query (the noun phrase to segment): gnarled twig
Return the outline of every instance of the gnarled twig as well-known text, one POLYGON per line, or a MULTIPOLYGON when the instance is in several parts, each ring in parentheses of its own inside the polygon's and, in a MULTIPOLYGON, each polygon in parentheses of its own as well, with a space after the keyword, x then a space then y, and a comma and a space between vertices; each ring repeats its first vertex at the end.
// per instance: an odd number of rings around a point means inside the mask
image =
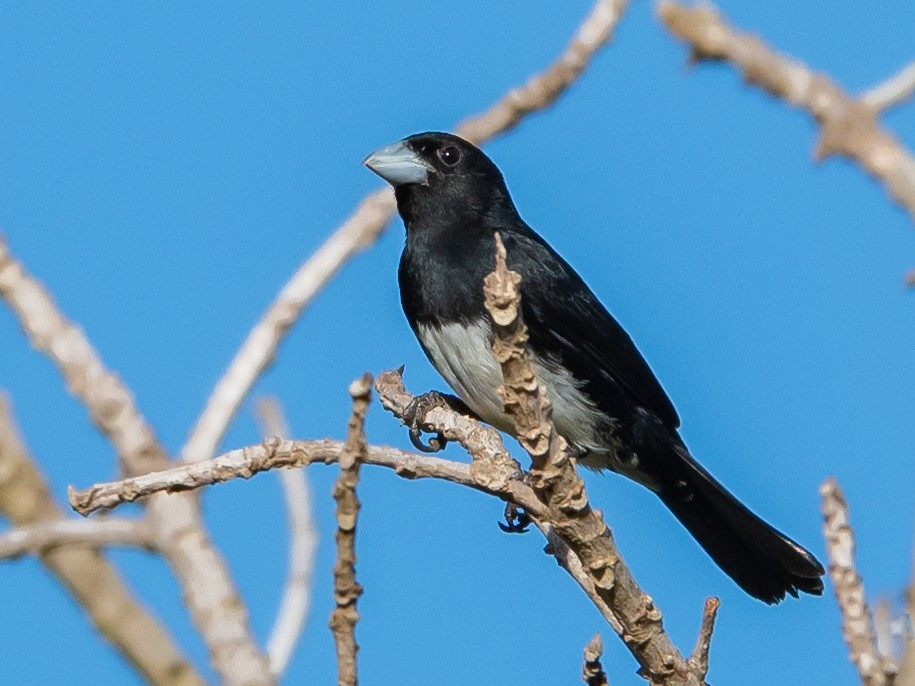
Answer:
POLYGON ((350 384, 349 391, 353 401, 352 415, 349 421, 346 439, 339 459, 340 473, 333 490, 333 496, 336 503, 337 530, 335 536, 337 555, 333 570, 334 578, 334 595, 336 606, 331 615, 329 624, 334 636, 338 668, 338 685, 343 686, 357 686, 357 655, 359 648, 355 638, 355 626, 359 618, 357 607, 358 598, 363 594, 363 587, 356 581, 355 566, 355 534, 360 503, 355 491, 359 477, 359 467, 367 452, 364 425, 366 415, 371 397, 372 375, 366 374, 350 384))
POLYGON ((527 329, 521 318, 519 285, 523 276, 507 269, 505 248, 498 233, 495 237, 496 268, 484 281, 485 305, 492 319, 493 352, 502 369, 503 383, 498 389, 505 410, 513 422, 518 440, 532 458, 531 480, 537 495, 547 507, 546 518, 553 530, 581 560, 592 579, 597 592, 612 611, 622 629, 619 636, 640 665, 642 674, 653 684, 696 684, 703 681, 682 656, 663 629, 661 613, 652 600, 637 584, 621 557, 614 540, 600 513, 591 508, 584 485, 577 472, 574 459, 566 443, 553 426, 551 404, 545 387, 538 382, 535 369, 526 353, 527 329))

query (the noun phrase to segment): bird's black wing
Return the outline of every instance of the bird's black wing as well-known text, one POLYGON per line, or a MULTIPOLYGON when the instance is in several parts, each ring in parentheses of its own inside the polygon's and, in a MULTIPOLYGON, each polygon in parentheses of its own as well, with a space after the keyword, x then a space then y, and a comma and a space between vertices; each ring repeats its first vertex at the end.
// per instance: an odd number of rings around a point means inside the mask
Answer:
POLYGON ((586 384, 585 388, 594 402, 611 417, 616 416, 621 403, 634 403, 654 413, 668 428, 675 429, 681 424, 676 410, 659 382, 627 333, 609 313, 573 268, 538 235, 525 226, 519 231, 510 229, 503 232, 509 268, 521 273, 522 315, 528 327, 532 348, 548 353, 586 384), (629 398, 619 398, 620 390, 629 398))

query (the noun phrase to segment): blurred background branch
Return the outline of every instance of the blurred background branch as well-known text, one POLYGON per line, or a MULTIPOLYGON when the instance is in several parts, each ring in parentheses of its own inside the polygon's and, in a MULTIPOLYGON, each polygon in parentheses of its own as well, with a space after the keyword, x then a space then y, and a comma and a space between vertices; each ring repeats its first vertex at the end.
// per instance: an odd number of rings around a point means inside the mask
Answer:
POLYGON ((664 0, 657 6, 660 17, 670 32, 688 43, 693 60, 727 61, 740 70, 746 81, 804 110, 814 118, 820 129, 820 139, 815 152, 817 160, 832 155, 840 155, 857 163, 885 186, 891 196, 915 219, 915 159, 899 140, 879 126, 876 111, 888 105, 893 98, 888 93, 898 94, 900 100, 907 96, 913 76, 907 69, 885 89, 857 99, 849 95, 826 75, 815 72, 802 63, 772 50, 760 39, 732 28, 717 10, 707 5, 688 7, 669 0, 664 0))
MULTIPOLYGON (((301 634, 310 609, 315 558, 318 542, 318 532, 313 519, 312 495, 305 470, 282 469, 274 471, 280 481, 285 503, 289 528, 289 546, 287 574, 278 613, 267 643, 267 650, 272 673, 278 677, 284 673, 301 634)), ((289 439, 290 435, 288 424, 278 399, 273 397, 259 399, 256 405, 256 411, 264 438, 289 439)))
MULTIPOLYGON (((150 683, 159 686, 202 686, 203 681, 173 641, 168 631, 134 597, 123 579, 105 559, 97 546, 79 542, 41 550, 38 554, 41 561, 60 581, 86 613, 98 632, 150 683)), ((52 499, 48 487, 25 446, 14 423, 10 402, 0 393, 0 513, 16 527, 32 527, 68 524, 64 513, 52 499)), ((4 536, 14 535, 15 529, 4 536)))

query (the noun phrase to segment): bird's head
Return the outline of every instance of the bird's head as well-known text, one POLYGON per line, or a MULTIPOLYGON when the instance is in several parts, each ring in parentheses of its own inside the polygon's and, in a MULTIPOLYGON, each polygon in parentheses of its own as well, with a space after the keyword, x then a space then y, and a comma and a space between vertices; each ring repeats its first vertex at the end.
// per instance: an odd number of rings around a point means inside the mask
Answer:
POLYGON ((374 151, 362 163, 394 187, 400 213, 410 231, 412 225, 434 218, 460 221, 472 218, 478 222, 490 216, 503 216, 507 209, 513 217, 516 213, 501 173, 494 163, 478 147, 455 135, 437 132, 427 132, 413 135, 374 151))

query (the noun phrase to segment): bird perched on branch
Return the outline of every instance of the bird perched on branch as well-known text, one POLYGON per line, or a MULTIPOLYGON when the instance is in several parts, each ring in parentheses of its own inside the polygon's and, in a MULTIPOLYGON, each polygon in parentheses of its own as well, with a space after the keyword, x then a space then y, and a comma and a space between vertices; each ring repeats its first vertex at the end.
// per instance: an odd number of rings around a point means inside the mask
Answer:
POLYGON ((398 274, 403 310, 428 358, 465 404, 483 420, 510 434, 513 428, 496 391, 502 380, 500 367, 491 352, 491 322, 484 307, 483 278, 494 269, 494 233, 499 232, 505 244, 509 268, 521 274, 521 312, 529 334, 529 354, 552 400, 554 425, 587 467, 615 470, 652 490, 723 570, 750 595, 771 604, 799 591, 822 595, 824 569, 811 553, 755 515, 694 460, 677 432, 680 422, 672 403, 633 342, 572 267, 521 219, 498 168, 480 149, 455 135, 423 132, 373 152, 363 163, 392 185, 407 234, 398 274))

